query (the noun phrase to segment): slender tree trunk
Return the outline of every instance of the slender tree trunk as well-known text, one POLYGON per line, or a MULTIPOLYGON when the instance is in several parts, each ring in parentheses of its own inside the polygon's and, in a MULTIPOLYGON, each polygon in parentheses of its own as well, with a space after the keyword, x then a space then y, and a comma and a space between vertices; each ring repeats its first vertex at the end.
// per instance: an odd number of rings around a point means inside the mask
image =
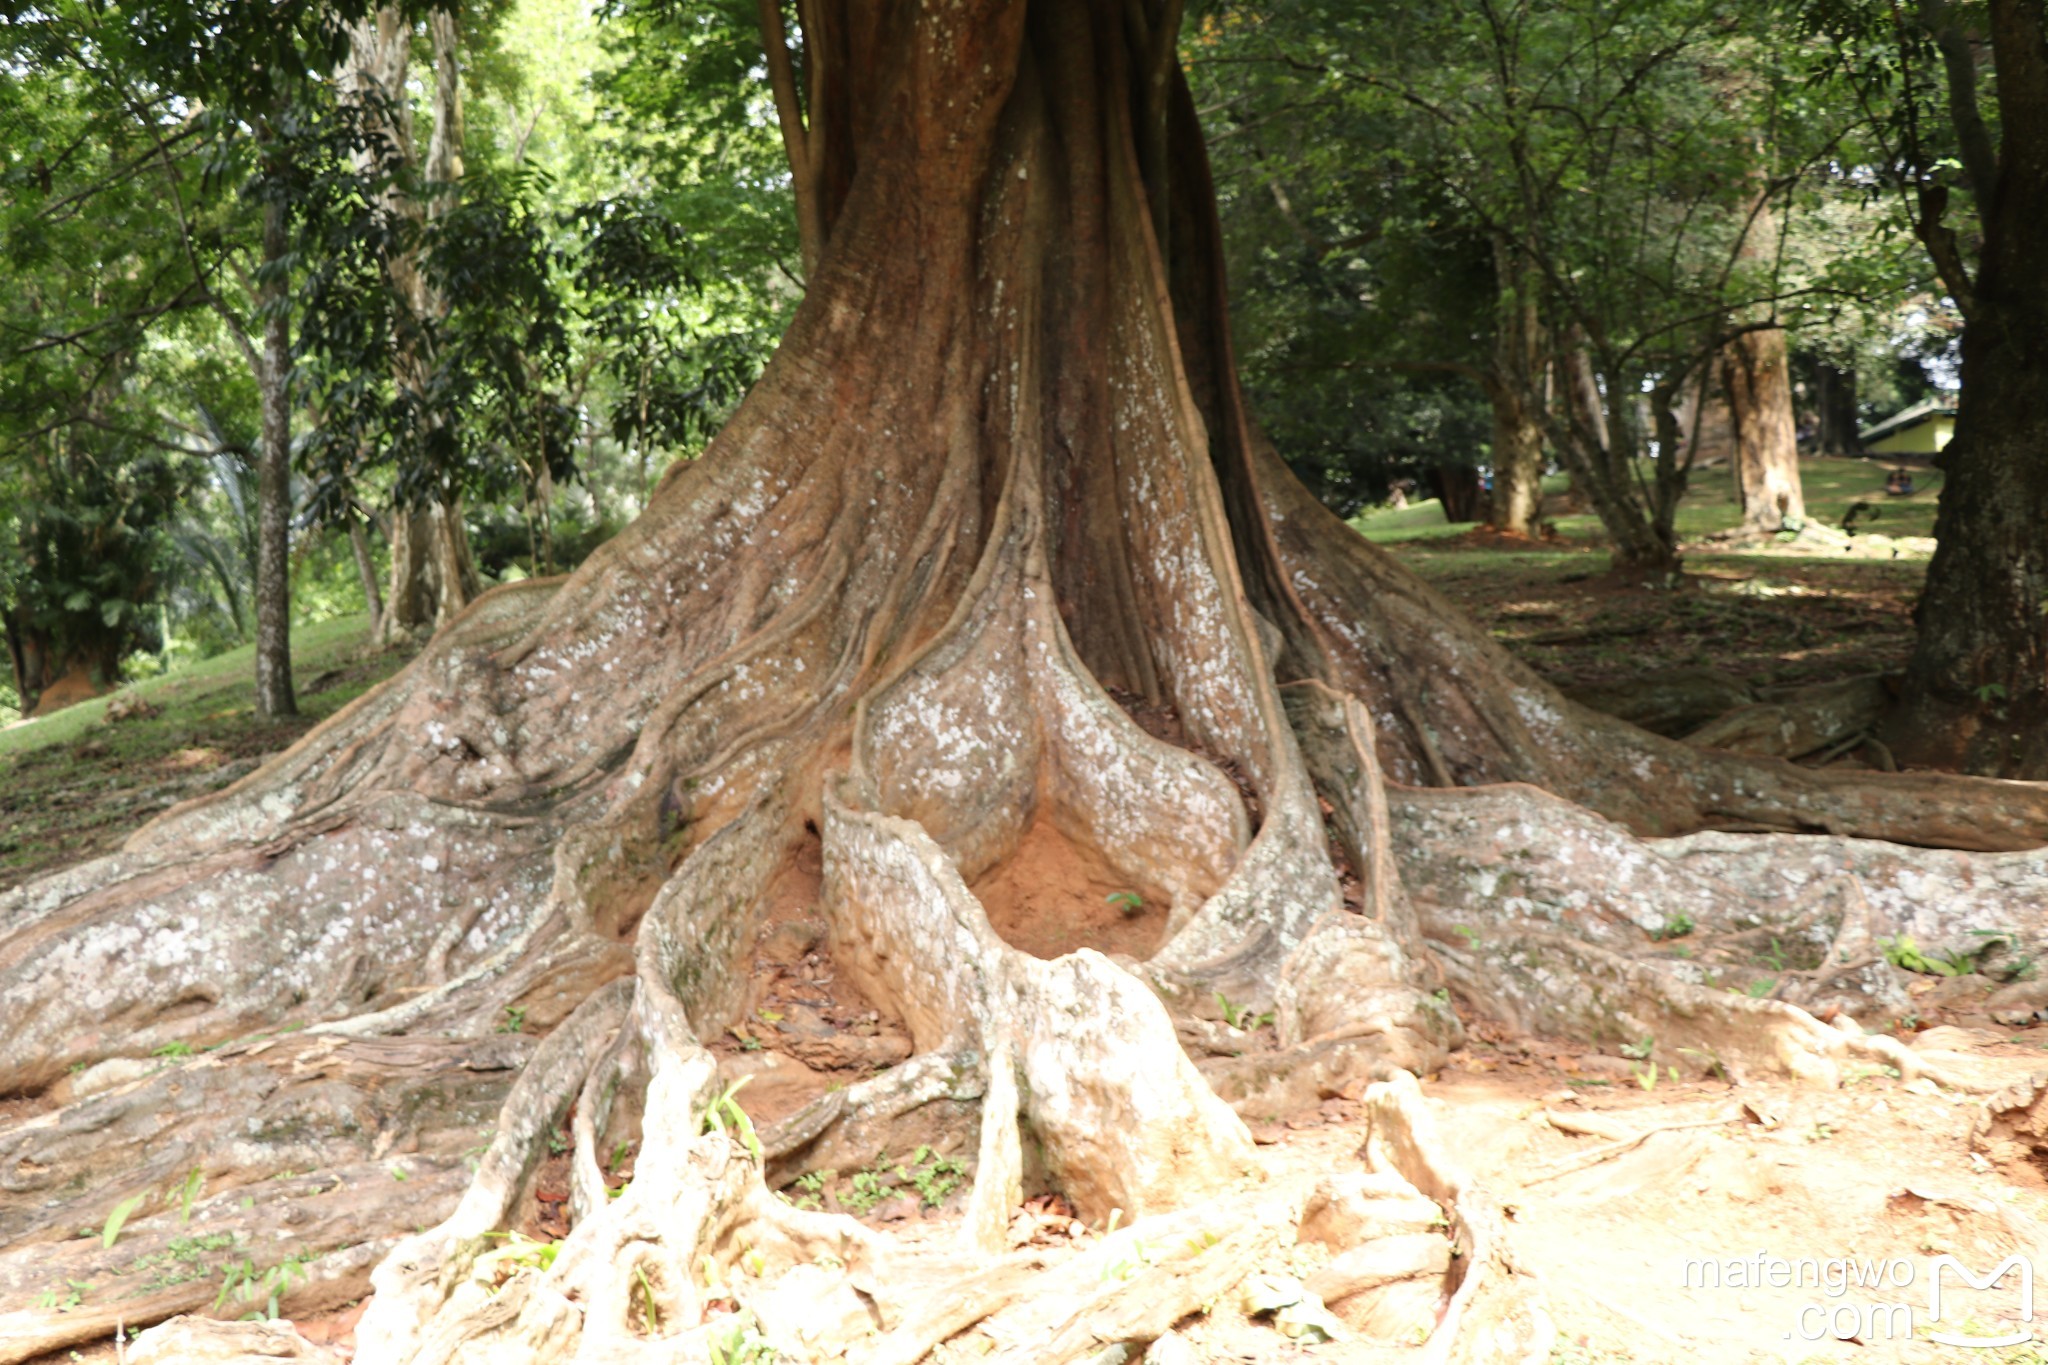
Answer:
POLYGON ((1887 727, 1886 741, 1902 761, 1938 764, 1994 775, 2048 778, 2048 497, 2048 257, 2048 26, 2039 0, 1994 0, 1989 8, 2000 117, 1998 168, 1992 202, 1979 204, 1984 244, 1962 343, 1962 389, 1955 436, 1935 461, 1945 474, 1936 523, 1937 547, 1915 615, 1917 632, 1902 704, 1887 727))
POLYGON ((345 512, 347 531, 369 619, 369 637, 373 642, 381 638, 381 622, 383 614, 383 600, 376 569, 363 520, 351 504, 345 512))
MULTIPOLYGON (((289 383, 291 363, 288 282, 280 277, 264 283, 259 300, 262 328, 262 350, 259 368, 261 427, 258 466, 257 551, 255 594, 256 640, 256 711, 261 716, 273 719, 297 714, 292 676, 290 638, 291 409, 289 383)), ((284 205, 272 203, 264 211, 263 244, 266 267, 280 270, 288 248, 284 205)))
POLYGON ((1812 366, 1814 403, 1816 422, 1815 445, 1816 453, 1830 456, 1851 456, 1861 453, 1861 444, 1858 434, 1857 372, 1852 368, 1839 368, 1820 360, 1812 366))
POLYGON ((1543 458, 1542 393, 1546 371, 1538 306, 1539 285, 1522 257, 1504 237, 1496 237, 1494 252, 1498 296, 1493 367, 1486 388, 1491 407, 1493 487, 1487 510, 1487 524, 1498 530, 1523 537, 1531 534, 1540 508, 1543 458))
POLYGON ((1646 501, 1635 462, 1645 454, 1639 410, 1631 401, 1609 402, 1601 390, 1595 361, 1583 345, 1569 337, 1560 349, 1569 370, 1550 422, 1555 444, 1609 536, 1615 572, 1661 581, 1677 571, 1680 559, 1668 507, 1658 510, 1663 489, 1646 501))
POLYGON ((1805 520, 1785 332, 1777 327, 1745 333, 1724 347, 1719 359, 1720 384, 1726 400, 1734 438, 1733 461, 1744 530, 1775 533, 1789 523, 1795 527, 1805 520))
POLYGON ((1529 406, 1526 392, 1505 385, 1489 386, 1492 422, 1493 488, 1487 508, 1489 525, 1506 533, 1525 536, 1533 534, 1540 509, 1544 442, 1541 423, 1529 406))

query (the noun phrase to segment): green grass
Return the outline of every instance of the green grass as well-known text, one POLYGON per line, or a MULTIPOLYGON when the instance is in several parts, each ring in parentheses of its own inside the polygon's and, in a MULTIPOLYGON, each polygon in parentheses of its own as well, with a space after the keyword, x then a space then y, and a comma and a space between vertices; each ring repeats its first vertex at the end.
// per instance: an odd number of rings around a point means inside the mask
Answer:
MULTIPOLYGON (((232 693, 253 689, 254 648, 252 644, 130 684, 123 689, 155 705, 186 709, 203 706, 211 699, 249 703, 249 698, 232 693)), ((358 614, 293 628, 292 639, 295 684, 302 688, 318 674, 341 665, 360 652, 366 642, 367 618, 358 614)), ((0 731, 0 760, 47 746, 71 743, 102 722, 110 696, 75 704, 44 718, 19 722, 0 731)))
MULTIPOLYGON (((1859 518, 1858 531, 1894 537, 1931 537, 1942 476, 1940 471, 1924 466, 1912 467, 1917 491, 1909 497, 1887 497, 1882 490, 1889 465, 1881 460, 1818 458, 1800 460, 1801 482, 1809 517, 1837 529, 1853 503, 1868 502, 1878 509, 1877 519, 1859 518)), ((1740 519, 1731 467, 1723 465, 1695 471, 1677 513, 1676 527, 1682 540, 1733 529, 1740 519)), ((1460 534, 1467 526, 1447 524, 1438 501, 1431 499, 1397 509, 1376 509, 1360 514, 1351 524, 1369 539, 1383 543, 1435 540, 1460 534)), ((1581 549, 1596 548, 1605 538, 1597 517, 1587 512, 1553 519, 1565 544, 1581 549)), ((1545 494, 1563 493, 1570 480, 1559 474, 1542 480, 1545 494)))
POLYGON ((273 722, 254 715, 253 649, 246 647, 134 683, 126 690, 159 710, 113 723, 106 719, 106 697, 0 730, 0 890, 47 870, 111 851, 138 826, 173 803, 216 791, 403 666, 402 654, 367 652, 367 619, 358 615, 294 629, 294 675, 301 715, 273 722))

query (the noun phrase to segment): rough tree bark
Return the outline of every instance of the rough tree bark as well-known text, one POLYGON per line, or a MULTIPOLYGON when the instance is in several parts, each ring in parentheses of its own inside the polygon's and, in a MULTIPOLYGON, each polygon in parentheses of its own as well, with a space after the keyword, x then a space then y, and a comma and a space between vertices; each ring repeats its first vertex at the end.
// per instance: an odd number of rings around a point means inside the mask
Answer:
POLYGON ((1945 477, 1935 527, 1938 544, 1916 612, 1917 634, 1902 701, 1883 737, 1902 761, 1950 766, 1992 775, 2048 776, 2048 536, 2048 459, 2048 277, 2039 264, 2048 254, 2048 22, 2037 0, 1992 0, 1988 27, 1997 80, 1998 140, 1995 149, 1977 107, 1974 49, 1950 6, 1922 7, 1946 58, 1950 102, 1983 235, 1977 276, 1968 279, 1938 205, 1923 195, 1917 227, 1965 317, 1961 396, 1954 438, 1936 459, 1945 477))
POLYGON ((1746 332, 1721 349, 1719 372, 1720 385, 1727 402, 1733 437, 1733 462, 1744 530, 1767 534, 1805 521, 1785 332, 1780 327, 1746 332))
POLYGON ((266 718, 293 716, 297 711, 291 671, 290 626, 291 405, 289 387, 291 355, 288 275, 282 273, 289 248, 285 205, 275 202, 264 207, 263 240, 264 263, 274 274, 260 285, 257 302, 262 331, 262 348, 257 367, 261 406, 261 427, 258 457, 257 556, 255 591, 256 643, 256 711, 266 718))
POLYGON ((1488 524, 1498 530, 1523 537, 1532 534, 1540 507, 1543 458, 1542 393, 1545 363, 1542 353, 1543 333, 1537 306, 1539 283, 1504 237, 1496 237, 1494 252, 1498 292, 1494 359, 1485 385, 1491 408, 1493 485, 1488 507, 1488 524))
MULTIPOLYGON (((2010 921, 2048 885, 2043 855, 1949 853, 1909 843, 2032 849, 2048 831, 2048 799, 2020 784, 1842 778, 1691 750, 1573 707, 1312 500, 1250 424, 1234 379, 1213 199, 1191 99, 1173 71, 1162 101, 1142 81, 1178 10, 1151 6, 1140 24, 1082 0, 806 6, 814 103, 783 116, 827 161, 799 186, 824 238, 802 307, 769 370, 701 460, 668 472, 641 518, 565 580, 510 584, 476 600, 404 671, 231 790, 165 814, 121 850, 0 897, 0 1094, 19 1099, 0 1129, 0 1362, 215 1302, 218 1281, 166 1271, 205 1240, 277 1285, 294 1312, 376 1291, 357 1334, 362 1362, 707 1360, 750 1323, 789 1358, 911 1362, 981 1324, 1006 1361, 1082 1361, 1151 1341, 1291 1240, 1347 1245, 1371 1226, 1448 1227, 1410 1276, 1428 1303, 1429 1361, 1548 1359, 1547 1319, 1494 1206, 1448 1159, 1414 1084, 1461 1036, 1439 980, 1492 1008, 1592 1034, 1647 1026, 1666 1045, 1827 1081, 1839 1056, 1904 1052, 1818 1023, 1793 1003, 1704 990, 1652 947, 1677 907, 1735 933, 1746 888, 1771 887, 1772 915, 1845 949, 1916 910, 1916 886, 1971 884, 1970 916, 2010 921), (712 1048, 727 1029, 762 1025, 758 984, 792 961, 857 993, 894 1037, 839 1038, 893 1064, 762 1120, 754 1149, 728 1136, 744 1054, 712 1048), (956 1155, 973 1175, 952 1235, 904 1240, 778 1199, 769 1187, 923 1145, 956 1155), (1135 893, 1154 948, 1110 955, 1084 924, 1026 923, 1042 956, 1008 943, 987 908, 1023 849, 1065 845, 1135 893), (1372 1174, 1239 1184, 1260 1161, 1231 1105, 1267 1114, 1369 1081, 1372 1174), (548 1258, 492 1255, 533 1194, 535 1165, 566 1130, 573 1228, 548 1258), (1073 1256, 1007 1249, 1019 1198, 1053 1188, 1114 1235, 1073 1256), (1654 846, 1630 832, 1721 824, 1832 831, 1825 857, 1855 870, 1814 887, 1801 840, 1756 834, 1654 846), (1435 927, 1483 918, 1519 949, 1458 952, 1435 927), (137 1194, 118 1248, 69 1234, 137 1194), (66 1315, 33 1304, 66 1277, 108 1287, 66 1315), (605 1152, 635 1149, 632 1182, 610 1198, 605 1152), (213 1050, 173 1065, 154 1054, 171 1042, 213 1050), (1148 135, 1171 181, 1142 173, 1148 135), (1274 1015, 1252 1046, 1242 1011, 1274 1015)), ((225 1359, 233 1339, 184 1328, 183 1360, 225 1359)))

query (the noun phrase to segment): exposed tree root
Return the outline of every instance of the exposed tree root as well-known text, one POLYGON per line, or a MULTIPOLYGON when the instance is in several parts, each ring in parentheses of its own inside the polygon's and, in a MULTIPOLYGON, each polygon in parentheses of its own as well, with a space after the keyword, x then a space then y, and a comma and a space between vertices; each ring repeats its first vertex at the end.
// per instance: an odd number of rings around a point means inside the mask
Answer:
MULTIPOLYGON (((1134 1348, 1235 1289, 1268 1249, 1320 1243, 1338 1317, 1368 1337, 1422 1305, 1429 1361, 1543 1359, 1548 1325, 1493 1204, 1444 1153, 1415 1085, 1460 1039, 1443 984, 1506 1019, 1594 1040, 1654 1038, 1657 1062, 1834 1079, 1848 1056, 1942 1073, 1894 1044, 1826 1025, 1790 1001, 1883 1001, 1882 937, 2000 927, 2039 889, 2039 854, 1939 854, 1903 844, 2015 849, 2048 832, 2048 792, 2020 784, 1842 778, 1687 748, 1569 705, 1319 508, 1252 439, 1231 376, 1217 249, 1198 174, 1148 184, 1134 119, 1200 147, 1188 97, 1130 99, 1131 36, 1115 9, 1039 1, 883 10, 847 105, 865 114, 827 219, 831 235, 785 346, 725 433, 569 580, 486 593, 402 673, 233 789, 160 818, 121 852, 0 896, 0 1090, 29 1114, 0 1128, 0 1361, 214 1303, 224 1271, 122 1291, 203 1229, 291 1308, 375 1287, 356 1358, 376 1364, 703 1360, 749 1332, 789 1358, 908 1362, 967 1332, 1007 1359, 1087 1359, 1134 1348), (805 970, 864 1002, 875 1037, 810 1055, 894 1064, 744 1119, 758 948, 794 885, 823 932, 805 970), (1014 871, 1037 830, 1156 901, 1157 947, 1144 959, 1098 951, 1072 923, 1033 926, 1040 957, 1006 941, 975 892, 1014 871), (959 1164, 972 1182, 941 1235, 895 1237, 776 1192, 804 1173, 862 1168, 921 1146, 959 1164), (1374 1176, 1267 1182, 1235 1107, 1264 1113, 1369 1085, 1374 1176), (1019 1202, 1057 1192, 1099 1233, 1057 1253, 1014 1248, 1019 1202), (513 1237, 555 1147, 571 1228, 546 1251, 513 1237), (1771 952, 1784 1000, 1705 985, 1705 973, 1771 952), (1836 831, 1835 838, 1703 833, 1661 844, 1637 836, 1713 825, 1836 831), (1184 746, 1148 734, 1109 688, 1172 720, 1184 746), (41 1301, 75 1271, 93 1290, 64 1312, 41 1301), (119 1236, 72 1237, 142 1193, 119 1236), (1681 910, 1702 951, 1677 956, 1681 910), (1455 1257, 1416 1207, 1447 1219, 1455 1257)), ((255 1348, 187 1323, 177 1338, 194 1362, 255 1348)), ((2038 912, 2012 935, 2014 958, 2035 950, 2038 912)))

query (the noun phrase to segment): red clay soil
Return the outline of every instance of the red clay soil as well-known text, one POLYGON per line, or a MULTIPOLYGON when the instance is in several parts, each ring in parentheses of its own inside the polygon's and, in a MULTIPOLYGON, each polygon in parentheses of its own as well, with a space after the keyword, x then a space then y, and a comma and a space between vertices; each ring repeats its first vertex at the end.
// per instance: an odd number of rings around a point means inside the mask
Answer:
POLYGON ((1018 950, 1048 960, 1083 947, 1142 961, 1157 951, 1163 941, 1168 908, 1164 894, 1123 880, 1097 853, 1064 837, 1049 820, 1035 819, 1016 853, 971 885, 997 933, 1018 950), (1132 894, 1141 899, 1134 908, 1126 898, 1132 894))

